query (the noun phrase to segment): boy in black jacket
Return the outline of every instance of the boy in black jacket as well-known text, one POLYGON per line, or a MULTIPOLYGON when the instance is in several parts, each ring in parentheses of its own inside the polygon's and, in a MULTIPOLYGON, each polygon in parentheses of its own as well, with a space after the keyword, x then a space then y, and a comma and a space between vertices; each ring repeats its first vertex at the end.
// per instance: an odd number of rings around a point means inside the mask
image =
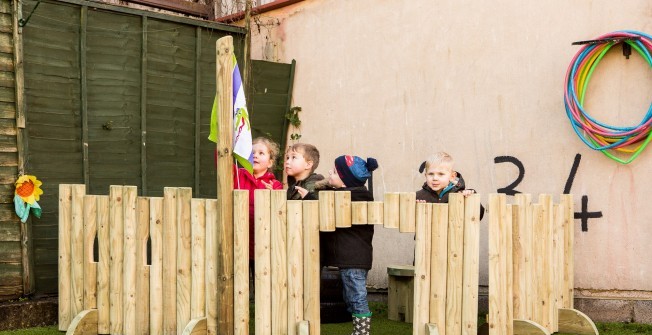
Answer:
MULTIPOLYGON (((373 244, 374 225, 355 225, 349 228, 340 228, 333 232, 324 232, 320 234, 322 250, 322 266, 334 266, 339 268, 343 284, 343 294, 347 309, 353 316, 353 335, 370 335, 371 313, 368 306, 366 286, 367 275, 372 266, 373 244)), ((373 201, 373 195, 365 186, 366 181, 371 177, 371 172, 378 167, 377 161, 371 157, 366 160, 359 157, 347 155, 336 157, 335 162, 335 168, 329 171, 329 176, 327 182, 317 182, 317 190, 351 191, 351 201, 373 201)))

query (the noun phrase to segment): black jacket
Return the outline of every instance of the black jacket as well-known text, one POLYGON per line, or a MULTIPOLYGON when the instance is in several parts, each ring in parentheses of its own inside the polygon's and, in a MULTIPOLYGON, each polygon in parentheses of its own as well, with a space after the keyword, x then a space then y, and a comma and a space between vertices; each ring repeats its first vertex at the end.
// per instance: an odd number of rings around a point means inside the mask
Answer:
MULTIPOLYGON (((372 243, 374 232, 374 225, 353 225, 349 228, 338 228, 333 232, 320 232, 321 258, 322 266, 335 266, 341 268, 350 268, 371 269, 373 257, 373 248, 372 243)), ((362 201, 373 201, 373 195, 363 186, 359 187, 351 187, 334 189, 334 191, 351 191, 351 202, 362 201)))
POLYGON ((289 175, 287 178, 288 185, 287 194, 287 200, 313 200, 316 199, 315 190, 315 183, 325 178, 321 174, 311 173, 306 179, 298 181, 289 175), (307 189, 309 193, 302 199, 301 196, 294 186, 298 186, 307 189))
MULTIPOLYGON (((458 171, 457 175, 459 179, 456 185, 454 186, 448 191, 443 194, 439 194, 435 191, 430 188, 426 183, 423 184, 422 189, 416 192, 416 200, 423 200, 429 203, 449 203, 449 193, 455 193, 460 192, 466 189, 464 180, 461 174, 458 171)), ((481 204, 480 211, 480 221, 483 218, 485 209, 481 204)))

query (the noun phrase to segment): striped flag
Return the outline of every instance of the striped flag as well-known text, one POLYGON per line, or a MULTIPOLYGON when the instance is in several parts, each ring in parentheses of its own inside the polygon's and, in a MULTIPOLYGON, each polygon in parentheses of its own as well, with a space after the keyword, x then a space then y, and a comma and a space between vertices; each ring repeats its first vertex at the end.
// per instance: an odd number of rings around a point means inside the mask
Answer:
MULTIPOLYGON (((233 80, 233 148, 232 152, 237 162, 251 173, 253 173, 253 163, 252 136, 250 122, 245 100, 244 89, 237 61, 234 55, 233 60, 234 67, 232 75, 233 80)), ((214 102, 211 115, 210 132, 208 139, 217 143, 218 127, 217 128, 218 110, 218 97, 216 96, 214 102)))

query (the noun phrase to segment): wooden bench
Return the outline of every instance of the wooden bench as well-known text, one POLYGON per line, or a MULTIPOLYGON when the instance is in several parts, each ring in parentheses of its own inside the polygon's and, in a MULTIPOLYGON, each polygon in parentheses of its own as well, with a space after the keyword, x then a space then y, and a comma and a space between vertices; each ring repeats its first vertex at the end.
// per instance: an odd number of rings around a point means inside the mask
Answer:
POLYGON ((412 323, 413 319, 414 291, 414 266, 410 265, 394 265, 387 267, 388 279, 389 279, 388 288, 388 319, 398 321, 412 323))

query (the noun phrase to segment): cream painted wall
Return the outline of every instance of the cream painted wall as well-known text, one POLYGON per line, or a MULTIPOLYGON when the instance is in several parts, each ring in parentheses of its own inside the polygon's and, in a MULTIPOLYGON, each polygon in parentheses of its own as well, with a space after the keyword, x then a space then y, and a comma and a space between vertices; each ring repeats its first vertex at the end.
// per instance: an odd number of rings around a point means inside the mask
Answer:
MULTIPOLYGON (((575 284, 584 295, 652 297, 652 257, 648 257, 652 235, 652 209, 648 198, 651 184, 652 147, 630 165, 621 165, 586 147, 573 132, 563 106, 563 82, 568 63, 579 48, 570 44, 616 30, 629 29, 652 33, 652 2, 642 0, 622 1, 601 0, 501 1, 473 1, 307 0, 296 5, 260 15, 253 26, 253 58, 297 63, 292 104, 302 107, 302 140, 317 145, 323 157, 318 172, 325 174, 336 156, 344 153, 376 157, 382 166, 375 174, 375 196, 381 200, 384 192, 418 190, 423 179, 416 169, 427 156, 437 151, 448 151, 456 160, 456 169, 463 173, 467 184, 479 191, 485 204, 488 194, 508 185, 518 177, 518 169, 511 163, 493 163, 496 156, 514 156, 524 164, 524 180, 515 188, 525 193, 552 193, 558 201, 577 153, 582 157, 571 189, 579 212, 582 195, 588 196, 588 211, 602 211, 603 218, 588 220, 588 231, 582 232, 576 219, 575 284)), ((597 119, 613 125, 634 125, 642 119, 651 101, 652 79, 650 68, 637 54, 626 60, 619 51, 610 53, 595 71, 585 106, 597 119)), ((412 262, 413 236, 377 228, 375 240, 375 264, 369 279, 371 286, 386 287, 386 265, 412 262)), ((487 284, 486 218, 482 229, 481 284, 487 284)))

